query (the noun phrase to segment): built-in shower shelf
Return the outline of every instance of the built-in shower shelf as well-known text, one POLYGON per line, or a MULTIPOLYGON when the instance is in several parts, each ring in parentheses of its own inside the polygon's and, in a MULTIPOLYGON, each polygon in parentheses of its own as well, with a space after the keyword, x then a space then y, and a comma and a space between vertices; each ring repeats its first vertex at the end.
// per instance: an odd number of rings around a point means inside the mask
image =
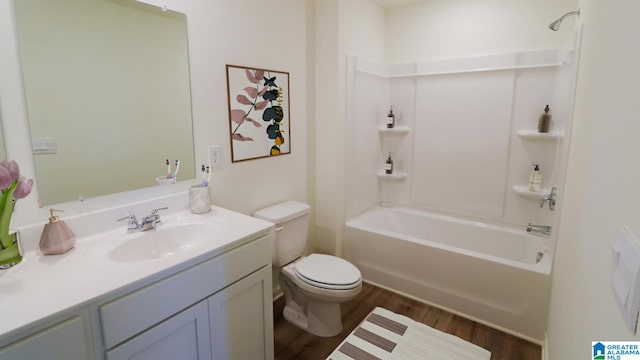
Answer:
POLYGON ((393 128, 389 128, 383 127, 385 128, 379 128, 379 132, 382 134, 407 134, 409 131, 409 127, 403 126, 397 126, 393 128))
POLYGON ((541 188, 539 192, 530 191, 527 186, 520 185, 516 185, 512 187, 512 189, 516 194, 523 197, 532 199, 537 200, 542 200, 544 196, 550 193, 550 190, 545 188, 541 188))
POLYGON ((555 141, 563 137, 562 133, 554 132, 544 133, 540 133, 535 130, 519 130, 517 135, 524 139, 537 140, 551 140, 555 141))
POLYGON ((379 179, 398 180, 403 180, 409 175, 405 172, 395 172, 391 174, 387 174, 383 171, 379 171, 381 172, 378 172, 378 177, 379 179))

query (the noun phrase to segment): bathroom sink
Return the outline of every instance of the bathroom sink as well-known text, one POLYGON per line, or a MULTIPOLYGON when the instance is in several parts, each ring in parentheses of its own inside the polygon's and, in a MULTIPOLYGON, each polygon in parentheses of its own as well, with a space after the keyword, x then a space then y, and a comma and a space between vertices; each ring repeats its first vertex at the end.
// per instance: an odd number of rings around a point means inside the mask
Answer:
POLYGON ((159 225, 157 228, 148 231, 133 233, 125 235, 128 239, 123 243, 112 249, 109 253, 109 257, 114 260, 120 262, 135 262, 153 260, 162 258, 173 255, 186 250, 197 247, 211 240, 213 231, 211 227, 207 225, 198 223, 186 223, 170 226, 159 225))

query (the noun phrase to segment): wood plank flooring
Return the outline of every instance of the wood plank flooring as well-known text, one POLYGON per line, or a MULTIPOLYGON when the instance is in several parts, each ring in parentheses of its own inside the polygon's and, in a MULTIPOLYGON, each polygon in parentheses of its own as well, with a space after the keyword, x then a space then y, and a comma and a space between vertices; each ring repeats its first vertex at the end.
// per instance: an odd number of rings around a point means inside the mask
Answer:
POLYGON ((404 315, 441 331, 449 333, 489 350, 492 354, 491 360, 538 360, 542 359, 540 346, 431 306, 404 297, 383 289, 364 283, 362 291, 357 298, 342 305, 343 330, 338 336, 327 338, 318 337, 301 330, 288 322, 282 317, 282 310, 284 306, 284 300, 281 296, 274 304, 274 338, 275 360, 300 359, 298 360, 324 360, 364 318, 371 311, 378 306, 383 307, 391 311, 404 315))

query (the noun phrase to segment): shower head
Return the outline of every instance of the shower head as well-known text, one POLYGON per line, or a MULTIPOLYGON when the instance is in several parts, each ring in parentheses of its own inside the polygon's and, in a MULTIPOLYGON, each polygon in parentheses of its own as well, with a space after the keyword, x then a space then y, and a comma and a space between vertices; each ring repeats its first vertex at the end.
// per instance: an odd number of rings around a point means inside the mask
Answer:
POLYGON ((549 24, 549 28, 554 31, 558 31, 558 28, 559 30, 561 24, 565 17, 573 15, 578 15, 580 14, 580 10, 575 10, 577 11, 572 11, 565 14, 563 16, 549 24))

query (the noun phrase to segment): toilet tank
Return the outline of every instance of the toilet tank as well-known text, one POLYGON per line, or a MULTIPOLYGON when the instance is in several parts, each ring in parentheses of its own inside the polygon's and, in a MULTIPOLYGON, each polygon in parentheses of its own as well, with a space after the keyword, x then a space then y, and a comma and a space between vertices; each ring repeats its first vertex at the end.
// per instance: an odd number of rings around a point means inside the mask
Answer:
POLYGON ((304 252, 307 240, 310 206, 307 204, 295 201, 288 201, 255 212, 253 216, 276 224, 275 231, 275 236, 272 242, 272 265, 278 267, 283 266, 300 257, 304 252))

